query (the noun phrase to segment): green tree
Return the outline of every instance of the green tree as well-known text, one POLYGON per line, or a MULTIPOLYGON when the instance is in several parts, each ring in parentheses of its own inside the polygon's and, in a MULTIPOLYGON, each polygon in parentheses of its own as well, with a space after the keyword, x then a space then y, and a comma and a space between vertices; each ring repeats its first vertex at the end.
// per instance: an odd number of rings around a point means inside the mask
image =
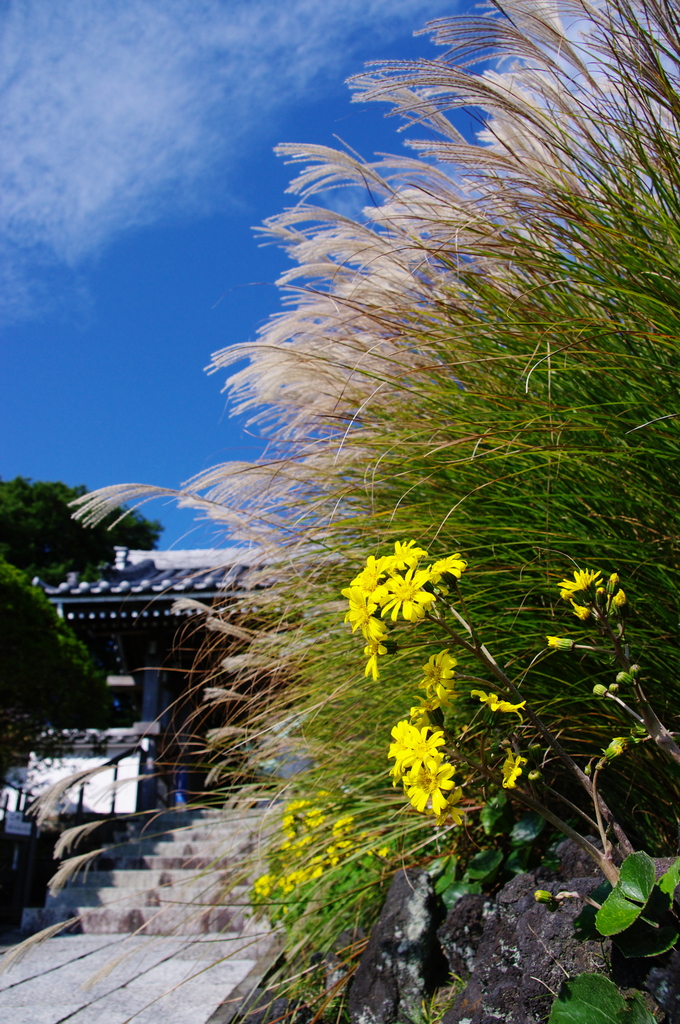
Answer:
POLYGON ((31 585, 26 575, 0 558, 0 614, 2 625, 0 632, 0 772, 32 750, 47 755, 59 753, 69 743, 68 730, 107 727, 111 698, 102 675, 97 672, 86 647, 58 615, 42 591, 31 585))
POLYGON ((34 481, 21 476, 9 481, 0 481, 0 556, 32 577, 37 575, 43 580, 54 585, 62 581, 69 571, 79 572, 84 579, 97 579, 99 565, 113 561, 115 544, 140 549, 154 549, 163 528, 158 521, 151 521, 133 511, 109 530, 124 510, 119 508, 94 528, 87 528, 72 518, 73 509, 68 504, 88 491, 84 486, 70 487, 60 481, 34 481))

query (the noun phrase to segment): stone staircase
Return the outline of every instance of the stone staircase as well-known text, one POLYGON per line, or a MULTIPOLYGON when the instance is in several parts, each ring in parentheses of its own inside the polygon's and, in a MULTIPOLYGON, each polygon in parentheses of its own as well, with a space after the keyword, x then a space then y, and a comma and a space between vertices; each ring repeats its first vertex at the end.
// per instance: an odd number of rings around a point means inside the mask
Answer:
POLYGON ((134 824, 116 838, 117 842, 103 853, 89 870, 81 873, 62 890, 47 897, 45 908, 26 908, 22 922, 22 932, 29 934, 56 923, 78 916, 77 932, 94 934, 133 933, 143 935, 242 934, 247 925, 248 878, 238 879, 243 863, 255 851, 263 815, 259 810, 237 811, 198 811, 166 812, 140 828, 134 824))
POLYGON ((244 861, 250 860, 253 870, 264 813, 257 810, 204 811, 167 812, 141 830, 131 825, 90 869, 47 900, 45 908, 30 908, 24 913, 23 930, 31 934, 47 926, 78 917, 78 926, 44 942, 0 976, 0 1019, 3 1024, 164 1024, 228 1024, 276 959, 278 946, 269 925, 248 917, 247 896, 250 883, 244 861))

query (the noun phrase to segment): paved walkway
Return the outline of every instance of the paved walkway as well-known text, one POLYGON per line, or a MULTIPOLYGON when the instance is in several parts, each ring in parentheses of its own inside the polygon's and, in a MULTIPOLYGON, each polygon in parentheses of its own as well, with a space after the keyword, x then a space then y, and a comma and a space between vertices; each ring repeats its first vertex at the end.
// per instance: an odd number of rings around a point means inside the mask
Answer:
MULTIPOLYGON (((41 912, 33 913, 35 928, 82 913, 82 934, 66 934, 48 939, 0 976, 0 1023, 5 1024, 222 1024, 228 1024, 241 999, 258 983, 275 955, 272 934, 243 913, 244 885, 230 894, 235 906, 229 907, 229 896, 215 900, 220 883, 237 864, 236 853, 242 855, 245 846, 244 833, 256 835, 257 819, 241 814, 230 829, 217 815, 189 822, 185 816, 180 832, 132 841, 101 859, 101 868, 69 886, 41 912), (207 886, 213 908, 207 907, 197 890, 200 885, 207 886)), ((0 940, 11 947, 11 936, 0 940)))
POLYGON ((52 938, 0 976, 0 1020, 5 1024, 124 1024, 227 1024, 240 1000, 260 980, 270 941, 250 942, 237 949, 232 941, 209 936, 201 940, 150 936, 100 935, 76 935, 52 938))

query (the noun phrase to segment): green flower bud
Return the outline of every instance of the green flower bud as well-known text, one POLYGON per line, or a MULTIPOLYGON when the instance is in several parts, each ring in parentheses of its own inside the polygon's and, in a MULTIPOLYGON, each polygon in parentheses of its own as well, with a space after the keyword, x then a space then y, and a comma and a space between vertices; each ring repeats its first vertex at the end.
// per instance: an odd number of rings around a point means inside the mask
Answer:
POLYGON ((609 692, 613 694, 617 693, 619 689, 619 684, 615 682, 615 683, 610 684, 609 688, 609 692))
POLYGON ((527 777, 529 781, 534 782, 539 781, 542 777, 542 773, 539 769, 534 769, 529 772, 527 777))
POLYGON ((534 894, 535 901, 546 906, 548 910, 553 911, 557 910, 559 906, 558 902, 550 892, 546 890, 537 890, 534 894))
POLYGON ((584 774, 589 777, 591 775, 592 767, 591 769, 591 764, 590 762, 585 766, 584 770, 584 774))
POLYGON ((616 683, 621 684, 631 684, 633 680, 632 674, 622 671, 617 674, 616 679, 616 683))
POLYGON ((544 752, 544 747, 540 744, 536 743, 530 745, 527 752, 529 757, 533 760, 537 760, 542 757, 544 752))
POLYGON ((628 737, 615 737, 603 752, 605 756, 608 760, 614 759, 624 753, 629 743, 628 737))
POLYGON ((593 688, 593 694, 598 697, 605 697, 607 692, 607 687, 601 684, 596 684, 593 688))
POLYGON ((609 595, 613 595, 614 594, 619 583, 619 577, 617 573, 612 573, 607 583, 606 590, 609 595))
POLYGON ((637 678, 641 671, 641 667, 637 664, 630 665, 629 672, 634 679, 637 678))

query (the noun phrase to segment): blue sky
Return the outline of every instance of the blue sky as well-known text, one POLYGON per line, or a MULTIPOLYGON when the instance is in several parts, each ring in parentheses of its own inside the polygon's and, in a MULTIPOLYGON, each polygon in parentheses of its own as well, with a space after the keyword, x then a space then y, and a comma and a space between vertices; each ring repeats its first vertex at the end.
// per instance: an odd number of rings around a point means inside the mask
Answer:
MULTIPOLYGON (((457 12, 454 0, 221 0, 20 0, 0 8, 0 410, 1 478, 59 479, 91 488, 124 481, 176 487, 198 470, 228 459, 256 458, 262 446, 228 415, 220 379, 203 372, 212 351, 250 337, 280 303, 273 284, 288 258, 275 248, 259 246, 251 228, 290 202, 283 192, 292 173, 271 151, 282 140, 337 145, 336 134, 364 155, 400 149, 401 140, 383 105, 352 104, 344 80, 371 59, 431 56, 436 52, 427 38, 412 36, 427 20, 457 12)), ((213 527, 193 524, 193 514, 156 502, 145 509, 167 525, 160 546, 201 546, 223 542, 213 527)))

